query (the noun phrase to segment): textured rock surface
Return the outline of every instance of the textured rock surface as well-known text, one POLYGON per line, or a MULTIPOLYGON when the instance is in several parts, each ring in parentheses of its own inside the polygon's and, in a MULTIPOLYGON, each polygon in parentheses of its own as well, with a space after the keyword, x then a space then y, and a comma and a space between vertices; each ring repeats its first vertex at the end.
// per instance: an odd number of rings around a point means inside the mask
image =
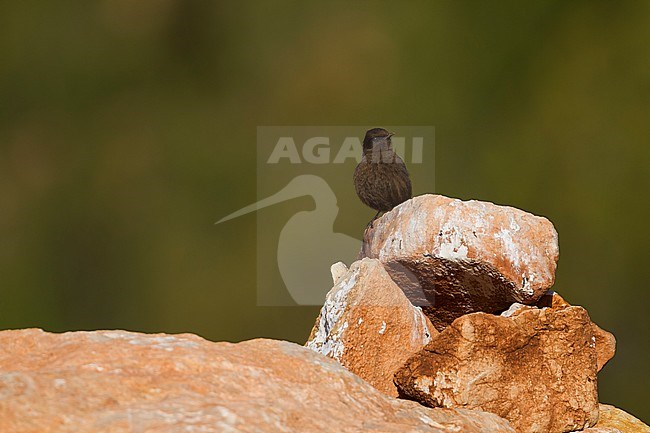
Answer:
MULTIPOLYGON (((613 334, 599 327, 599 326, 592 322, 592 326, 595 339, 597 358, 597 371, 600 371, 609 360, 615 355, 616 347, 616 340, 613 334)), ((565 308, 571 306, 568 302, 563 299, 557 292, 549 292, 542 297, 538 302, 538 307, 548 307, 556 309, 565 308)))
POLYGON ((79 332, 53 335, 39 330, 0 331, 0 432, 7 433, 177 432, 355 432, 366 431, 389 432, 515 432, 506 421, 492 414, 466 410, 433 410, 408 401, 402 401, 385 396, 332 360, 292 343, 269 340, 253 340, 237 344, 209 342, 193 335, 150 335, 116 331, 79 332))
POLYGON ((439 331, 461 315, 479 311, 494 313, 504 310, 514 302, 535 303, 553 284, 559 251, 557 234, 553 226, 548 220, 511 207, 500 206, 487 202, 458 200, 436 195, 422 195, 414 198, 396 207, 374 223, 374 227, 366 230, 361 256, 380 259, 390 269, 395 265, 406 268, 415 275, 427 300, 421 307, 439 331))
POLYGON ((584 430, 581 430, 575 433, 581 432, 588 433, 624 433, 619 430, 615 428, 600 428, 594 427, 592 428, 588 428, 584 430))
POLYGON ((583 429, 594 425, 598 418, 598 408, 596 382, 596 359, 591 322, 586 311, 580 307, 569 307, 562 309, 525 309, 509 318, 482 313, 473 313, 460 318, 434 338, 423 350, 409 359, 403 368, 396 375, 399 391, 407 396, 432 407, 451 407, 478 408, 495 413, 509 420, 518 432, 548 432, 557 433, 583 429))
POLYGON ((640 420, 620 409, 610 405, 604 404, 599 404, 600 414, 598 422, 596 425, 597 428, 605 428, 616 429, 623 433, 650 433, 650 427, 640 420))
POLYGON ((318 352, 337 360, 351 371, 388 395, 397 396, 397 390, 393 382, 394 373, 400 368, 409 357, 424 347, 437 332, 419 308, 413 306, 400 289, 393 281, 378 260, 364 259, 352 264, 348 272, 340 277, 340 270, 333 274, 333 279, 338 282, 328 294, 306 346, 318 352))

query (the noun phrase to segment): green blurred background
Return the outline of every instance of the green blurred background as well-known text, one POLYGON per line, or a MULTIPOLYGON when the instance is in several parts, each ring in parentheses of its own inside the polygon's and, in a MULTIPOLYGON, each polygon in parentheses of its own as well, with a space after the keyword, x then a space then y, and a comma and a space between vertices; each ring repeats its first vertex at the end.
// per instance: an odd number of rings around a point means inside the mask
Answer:
MULTIPOLYGON (((556 288, 570 302, 587 307, 593 320, 617 335, 617 355, 599 376, 600 399, 650 420, 648 390, 649 340, 648 326, 650 143, 650 2, 568 2, 564 1, 510 2, 220 2, 187 0, 17 1, 0 2, 0 328, 40 327, 53 331, 118 328, 150 332, 194 332, 212 340, 238 340, 260 337, 305 341, 319 308, 255 306, 255 213, 216 227, 212 222, 256 200, 256 126, 261 125, 434 125, 436 129, 435 192, 515 206, 549 218, 559 231, 561 251, 556 288)), ((342 204, 335 229, 357 237, 372 213, 355 199, 342 204)), ((289 203, 297 212, 314 206, 306 197, 289 203)), ((434 192, 426 185, 414 185, 415 193, 434 192)))

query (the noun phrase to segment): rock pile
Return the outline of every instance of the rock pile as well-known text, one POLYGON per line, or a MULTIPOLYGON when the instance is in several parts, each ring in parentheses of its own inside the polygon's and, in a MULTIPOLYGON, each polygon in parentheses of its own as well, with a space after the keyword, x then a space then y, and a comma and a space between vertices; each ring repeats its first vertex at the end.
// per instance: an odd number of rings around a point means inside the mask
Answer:
POLYGON ((548 220, 514 209, 478 202, 463 202, 439 196, 421 196, 404 203, 380 219, 366 233, 360 260, 347 267, 340 262, 332 266, 333 285, 305 347, 289 342, 260 339, 235 344, 210 342, 194 335, 141 334, 123 331, 102 331, 53 334, 34 329, 0 331, 0 433, 146 432, 151 433, 193 432, 353 432, 514 433, 543 432, 627 433, 650 432, 648 426, 617 408, 597 403, 597 373, 615 353, 615 337, 592 323, 585 309, 569 304, 551 291, 558 254, 557 234, 548 220))
MULTIPOLYGON (((519 433, 553 433, 594 430, 599 418, 597 373, 615 353, 614 336, 595 325, 584 308, 570 305, 552 290, 559 253, 557 232, 548 220, 517 209, 476 201, 462 201, 437 195, 423 195, 403 203, 377 221, 366 231, 360 257, 330 292, 306 346, 333 358, 386 394, 413 400, 434 408, 461 408, 491 412, 505 418, 519 433)), ((618 431, 602 424, 597 431, 618 431)))

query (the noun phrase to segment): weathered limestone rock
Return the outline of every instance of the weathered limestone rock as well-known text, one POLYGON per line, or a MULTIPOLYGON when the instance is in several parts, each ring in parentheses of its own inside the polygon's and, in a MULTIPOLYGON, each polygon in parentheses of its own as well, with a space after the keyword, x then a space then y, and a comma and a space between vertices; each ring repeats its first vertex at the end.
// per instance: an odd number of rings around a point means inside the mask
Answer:
POLYGON ((611 429, 616 429, 623 433, 650 433, 650 427, 640 420, 620 409, 610 405, 604 404, 599 404, 599 419, 596 428, 611 429))
POLYGON ((370 259, 363 259, 352 264, 347 273, 341 276, 340 265, 333 274, 333 279, 338 282, 328 294, 324 305, 313 329, 306 346, 318 352, 337 360, 348 369, 388 395, 397 396, 397 390, 393 382, 394 373, 400 368, 409 357, 424 347, 437 332, 419 308, 412 305, 378 260, 370 259))
POLYGON ((596 359, 591 322, 586 311, 580 307, 569 307, 562 309, 525 309, 509 318, 483 313, 473 313, 460 318, 434 338, 422 351, 410 358, 396 376, 396 383, 401 394, 433 407, 454 407, 486 410, 508 419, 519 433, 543 432, 548 433, 568 432, 593 426, 598 418, 598 405, 596 383, 596 359))
POLYGON ((421 306, 436 328, 441 330, 463 314, 480 311, 494 313, 504 310, 514 302, 533 304, 553 285, 559 252, 557 234, 553 226, 548 220, 511 207, 500 206, 487 202, 457 200, 438 195, 422 195, 414 198, 396 207, 374 223, 374 227, 366 230, 361 256, 380 259, 391 272, 393 266, 406 268, 416 277, 427 301, 421 306))
POLYGON ((358 432, 362 431, 391 432, 482 432, 515 433, 506 421, 492 414, 467 410, 428 409, 410 401, 402 401, 385 396, 332 360, 293 343, 270 340, 254 340, 236 344, 210 342, 191 334, 173 335, 151 335, 117 331, 78 332, 62 334, 52 334, 37 330, 0 331, 0 432, 7 433, 145 432, 149 433, 202 432, 358 432))
MULTIPOLYGON (((597 371, 600 371, 609 360, 615 355, 616 345, 616 340, 613 334, 599 327, 599 326, 592 322, 592 325, 595 341, 597 357, 597 371)), ((536 304, 540 307, 548 307, 556 309, 566 308, 572 306, 557 293, 552 291, 543 296, 536 304)))

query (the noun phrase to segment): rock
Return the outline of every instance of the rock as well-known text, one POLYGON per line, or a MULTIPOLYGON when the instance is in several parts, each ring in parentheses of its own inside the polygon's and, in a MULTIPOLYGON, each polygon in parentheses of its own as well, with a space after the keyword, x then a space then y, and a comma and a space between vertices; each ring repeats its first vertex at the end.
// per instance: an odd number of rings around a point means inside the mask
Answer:
POLYGON ((403 203, 384 215, 365 233, 361 256, 380 259, 390 270, 394 264, 404 267, 415 275, 428 302, 420 305, 437 329, 441 330, 462 315, 478 311, 497 313, 504 310, 514 302, 533 304, 553 285, 559 252, 557 234, 553 226, 548 220, 511 207, 500 206, 487 202, 457 200, 438 195, 422 195, 403 203))
MULTIPOLYGON (((592 325, 596 348, 597 358, 597 371, 600 371, 609 360, 615 355, 616 345, 616 340, 613 334, 599 327, 599 326, 592 322, 592 325)), ((548 307, 556 309, 566 308, 572 305, 563 299, 558 293, 551 291, 538 300, 538 307, 548 307)))
POLYGON ((432 333, 438 334, 420 309, 412 305, 378 260, 370 259, 363 259, 352 264, 347 273, 338 279, 338 284, 327 294, 326 301, 314 326, 306 346, 311 349, 337 360, 348 369, 388 395, 397 396, 397 389, 393 382, 394 373, 400 368, 409 357, 421 349, 430 341, 432 333))
POLYGON ((396 375, 396 382, 402 395, 432 407, 453 407, 485 410, 499 415, 509 420, 519 433, 546 432, 557 433, 583 429, 594 425, 598 418, 598 406, 596 382, 596 358, 591 323, 587 313, 582 307, 568 307, 563 309, 525 309, 509 318, 482 313, 473 313, 457 319, 436 337, 421 351, 409 359, 396 375))
POLYGON ((521 313, 521 312, 535 309, 536 307, 523 304, 519 303, 513 303, 508 309, 500 314, 500 316, 505 317, 512 317, 521 313))
POLYGON ((552 290, 550 290, 542 296, 536 304, 537 307, 542 308, 544 307, 558 309, 572 306, 567 301, 556 292, 552 290))
POLYGON ((492 414, 467 410, 428 409, 413 402, 402 401, 385 396, 332 360, 293 343, 259 339, 236 344, 210 342, 194 335, 150 335, 119 331, 76 332, 61 334, 52 334, 37 330, 0 331, 0 429, 3 433, 144 432, 150 433, 195 432, 356 432, 365 431, 388 432, 484 432, 515 433, 506 421, 492 414))
POLYGON ((335 285, 337 285, 348 271, 348 267, 342 262, 338 262, 334 264, 333 264, 330 269, 332 277, 333 283, 335 285))
POLYGON ((600 413, 598 422, 596 425, 597 428, 610 429, 616 429, 623 433, 650 433, 650 427, 640 420, 620 409, 610 405, 604 404, 599 404, 599 411, 600 413))
POLYGON ((597 358, 597 371, 600 371, 615 354, 616 346, 616 340, 613 334, 604 330, 594 323, 592 321, 592 331, 594 335, 597 358))
POLYGON ((584 430, 577 431, 571 433, 580 433, 578 432, 587 433, 624 433, 619 430, 614 428, 599 428, 593 427, 595 428, 588 428, 584 430))

